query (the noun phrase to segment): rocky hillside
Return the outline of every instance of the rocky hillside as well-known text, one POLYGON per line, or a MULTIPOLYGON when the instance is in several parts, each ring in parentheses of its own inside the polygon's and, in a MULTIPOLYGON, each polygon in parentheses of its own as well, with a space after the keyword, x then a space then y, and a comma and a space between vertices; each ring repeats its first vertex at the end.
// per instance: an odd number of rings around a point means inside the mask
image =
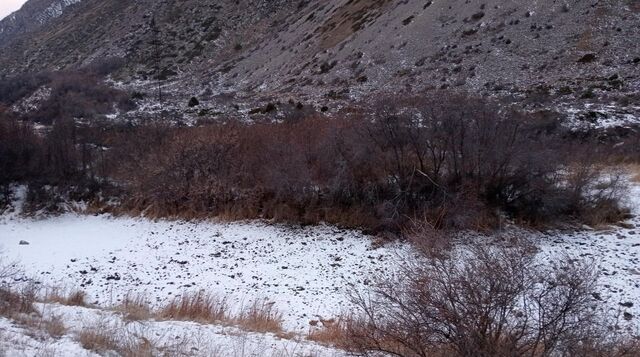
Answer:
MULTIPOLYGON (((294 101, 334 110, 339 102, 358 100, 379 92, 412 93, 444 88, 476 92, 513 99, 533 107, 553 105, 562 109, 576 120, 589 122, 584 110, 607 116, 614 122, 638 114, 637 93, 640 87, 640 1, 528 0, 334 0, 320 1, 298 0, 226 0, 213 2, 201 0, 142 0, 138 1, 86 0, 55 14, 60 16, 53 21, 39 22, 35 4, 69 4, 71 0, 30 0, 14 18, 30 19, 18 28, 25 34, 0 33, 0 73, 7 74, 82 66, 107 58, 124 58, 126 64, 112 75, 117 86, 153 92, 159 79, 165 88, 165 109, 187 110, 188 99, 195 95, 208 114, 240 109, 248 111, 258 103, 294 101), (605 108, 612 100, 618 103, 615 111, 605 108)), ((2 29, 8 28, 9 18, 2 22, 2 29)))
POLYGON ((26 3, 22 9, 8 16, 0 21, 0 46, 10 43, 13 40, 23 34, 31 32, 43 26, 45 26, 68 10, 68 7, 82 1, 80 0, 31 0, 26 3))

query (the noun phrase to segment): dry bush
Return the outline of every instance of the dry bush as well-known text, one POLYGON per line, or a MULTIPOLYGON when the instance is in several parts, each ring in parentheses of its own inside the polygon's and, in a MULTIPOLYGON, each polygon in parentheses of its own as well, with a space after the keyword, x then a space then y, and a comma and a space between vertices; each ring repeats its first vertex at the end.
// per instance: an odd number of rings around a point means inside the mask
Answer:
POLYGON ((125 92, 112 88, 102 82, 99 76, 85 71, 61 71, 50 76, 51 94, 36 110, 25 115, 30 120, 49 124, 68 118, 76 118, 95 119, 98 115, 111 113, 116 105, 119 110, 127 111, 136 107, 125 92))
MULTIPOLYGON (((432 96, 384 97, 357 105, 334 118, 314 116, 248 124, 234 120, 218 121, 195 127, 175 127, 165 123, 152 122, 135 127, 102 123, 86 127, 67 119, 56 120, 50 132, 41 137, 34 135, 33 129, 14 120, 0 121, 0 187, 16 181, 29 182, 26 209, 54 211, 64 208, 62 200, 84 200, 100 211, 106 204, 98 198, 121 194, 122 204, 116 212, 155 217, 172 217, 194 219, 221 216, 232 219, 259 218, 306 224, 325 222, 351 227, 365 228, 370 233, 386 232, 399 233, 413 221, 424 218, 435 223, 438 229, 493 229, 500 225, 503 214, 524 224, 543 227, 567 220, 583 222, 610 221, 619 217, 616 197, 594 196, 587 189, 599 180, 591 169, 571 180, 558 174, 567 167, 594 166, 575 158, 590 155, 593 142, 542 130, 533 114, 515 112, 492 100, 450 93, 437 93, 432 96)), ((65 118, 76 109, 92 112, 91 100, 106 105, 103 91, 84 93, 80 74, 54 79, 57 88, 73 97, 72 108, 54 106, 50 108, 65 118)), ((606 155, 600 153, 597 160, 605 161, 606 155)), ((598 152, 606 152, 609 147, 600 146, 598 152)))
POLYGON ((629 341, 612 333, 604 318, 596 312, 593 294, 596 284, 596 276, 588 264, 565 259, 545 265, 537 264, 528 245, 517 245, 483 248, 469 247, 447 256, 439 254, 413 264, 395 278, 382 279, 371 295, 354 293, 353 300, 359 308, 360 315, 345 322, 353 352, 368 356, 380 356, 384 353, 399 356, 510 356, 601 355, 596 353, 581 354, 587 350, 613 353, 629 341))
POLYGON ((283 333, 282 320, 282 314, 274 308, 274 303, 263 300, 261 301, 255 301, 249 306, 242 309, 241 310, 238 315, 231 320, 233 323, 245 330, 263 333, 271 332, 269 333, 281 334, 283 333))
POLYGON ((439 228, 492 230, 500 224, 503 213, 525 224, 543 226, 564 220, 615 220, 615 197, 593 196, 589 190, 599 179, 593 162, 580 162, 576 157, 589 156, 589 144, 567 144, 566 138, 540 130, 528 115, 503 109, 499 104, 482 99, 443 92, 438 97, 383 98, 363 106, 374 110, 356 111, 337 118, 309 117, 301 119, 247 124, 228 122, 191 128, 143 127, 121 133, 115 140, 109 159, 118 169, 113 172, 119 181, 127 182, 130 193, 126 206, 133 212, 155 217, 201 218, 216 215, 232 219, 263 218, 310 224, 322 221, 346 226, 367 228, 371 232, 399 232, 413 221, 425 218, 439 228), (568 167, 583 172, 572 180, 558 173, 568 167), (593 215, 596 211, 609 213, 593 215))
POLYGON ((6 285, 15 278, 22 273, 21 269, 16 262, 7 261, 7 258, 4 257, 1 249, 0 252, 0 284, 6 285))
POLYGON ((184 320, 210 323, 228 321, 229 317, 227 301, 214 295, 200 291, 196 293, 185 293, 181 296, 175 298, 169 303, 158 311, 158 315, 160 318, 176 320, 184 320))
POLYGON ((28 314, 36 312, 33 304, 36 300, 37 291, 36 287, 32 285, 28 285, 23 287, 17 291, 10 290, 8 287, 0 287, 0 316, 11 317, 21 314, 28 314))

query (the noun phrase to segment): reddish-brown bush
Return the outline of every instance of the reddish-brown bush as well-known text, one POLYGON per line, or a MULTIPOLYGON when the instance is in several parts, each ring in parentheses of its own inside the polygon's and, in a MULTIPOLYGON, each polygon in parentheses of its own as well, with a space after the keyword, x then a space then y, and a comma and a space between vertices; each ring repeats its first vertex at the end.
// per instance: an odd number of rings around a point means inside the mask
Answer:
POLYGON ((638 352, 637 345, 631 337, 610 329, 606 318, 599 314, 592 295, 596 286, 596 276, 586 264, 564 260, 545 266, 538 264, 526 245, 463 249, 453 256, 435 255, 411 265, 394 278, 382 278, 371 294, 354 293, 353 301, 360 308, 357 316, 344 322, 350 349, 357 354, 368 356, 379 356, 385 353, 400 357, 455 356, 602 356, 606 355, 631 356, 638 352))
MULTIPOLYGON (((527 224, 546 224, 555 220, 575 219, 592 224, 613 221, 624 215, 616 201, 620 193, 619 180, 602 181, 598 161, 580 159, 586 145, 539 129, 529 116, 510 111, 490 101, 445 93, 436 98, 387 98, 331 118, 316 116, 273 122, 242 123, 234 120, 193 127, 179 127, 155 123, 132 127, 124 125, 84 127, 69 119, 59 119, 43 138, 32 134, 33 129, 14 120, 0 126, 0 138, 7 137, 7 146, 0 140, 0 151, 8 153, 0 160, 0 167, 5 168, 0 187, 15 181, 28 181, 30 185, 27 208, 57 210, 56 198, 62 196, 92 201, 99 191, 114 185, 126 192, 121 211, 157 217, 199 218, 217 216, 232 218, 264 218, 303 223, 327 222, 377 231, 399 232, 416 220, 425 219, 435 224, 435 228, 488 229, 498 225, 503 214, 527 224)), ((76 91, 71 80, 69 92, 76 91)))

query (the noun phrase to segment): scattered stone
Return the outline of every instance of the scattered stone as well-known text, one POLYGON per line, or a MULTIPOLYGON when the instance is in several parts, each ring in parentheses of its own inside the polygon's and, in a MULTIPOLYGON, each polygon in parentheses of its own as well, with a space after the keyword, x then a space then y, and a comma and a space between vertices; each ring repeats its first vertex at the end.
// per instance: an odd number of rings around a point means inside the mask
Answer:
POLYGON ((199 100, 195 97, 193 97, 189 100, 188 105, 190 107, 194 107, 199 105, 200 104, 199 100))
POLYGON ((106 278, 107 281, 112 280, 117 281, 121 280, 119 273, 116 273, 112 275, 108 275, 106 278))
POLYGON ((579 63, 590 63, 596 60, 596 58, 595 54, 591 53, 587 54, 586 54, 579 59, 578 62, 579 63))

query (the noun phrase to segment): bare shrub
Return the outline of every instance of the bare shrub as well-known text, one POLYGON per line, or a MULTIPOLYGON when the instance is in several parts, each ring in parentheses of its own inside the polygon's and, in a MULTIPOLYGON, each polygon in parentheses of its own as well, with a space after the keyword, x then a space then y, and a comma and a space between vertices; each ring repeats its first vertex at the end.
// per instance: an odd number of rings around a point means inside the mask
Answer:
POLYGON ((193 128, 142 127, 118 137, 110 160, 118 164, 116 174, 119 180, 129 183, 131 193, 127 206, 134 212, 156 217, 200 218, 215 215, 233 219, 258 217, 306 224, 324 221, 348 226, 368 228, 370 233, 387 232, 398 233, 417 219, 428 219, 436 229, 493 229, 500 225, 503 214, 529 225, 545 226, 560 220, 589 221, 601 219, 592 213, 609 211, 602 219, 614 220, 616 197, 593 195, 591 189, 599 179, 595 163, 576 159, 589 153, 587 145, 565 143, 566 139, 539 130, 526 114, 511 111, 485 99, 440 92, 437 97, 384 97, 372 103, 361 103, 367 110, 355 111, 336 118, 310 117, 280 122, 258 122, 250 125, 228 122, 193 128), (574 172, 585 169, 582 175, 561 175, 569 167, 574 172))
POLYGON ((2 250, 0 250, 0 284, 6 285, 15 278, 22 273, 21 269, 18 265, 18 263, 9 261, 4 256, 2 250))
POLYGON ((209 323, 214 322, 227 321, 229 316, 228 311, 228 306, 225 300, 202 291, 195 293, 185 293, 181 296, 175 298, 168 304, 160 309, 158 313, 159 317, 166 319, 196 321, 209 323))
POLYGON ((471 247, 462 250, 451 256, 435 255, 411 266, 395 278, 383 279, 371 295, 354 294, 354 301, 360 309, 361 315, 346 322, 345 326, 349 334, 353 351, 364 355, 377 356, 383 353, 406 357, 439 355, 462 356, 537 356, 573 355, 587 346, 597 349, 614 342, 625 342, 609 333, 602 317, 596 312, 592 295, 596 282, 596 275, 587 264, 564 259, 549 265, 538 265, 527 246, 518 245, 487 248, 471 247))

